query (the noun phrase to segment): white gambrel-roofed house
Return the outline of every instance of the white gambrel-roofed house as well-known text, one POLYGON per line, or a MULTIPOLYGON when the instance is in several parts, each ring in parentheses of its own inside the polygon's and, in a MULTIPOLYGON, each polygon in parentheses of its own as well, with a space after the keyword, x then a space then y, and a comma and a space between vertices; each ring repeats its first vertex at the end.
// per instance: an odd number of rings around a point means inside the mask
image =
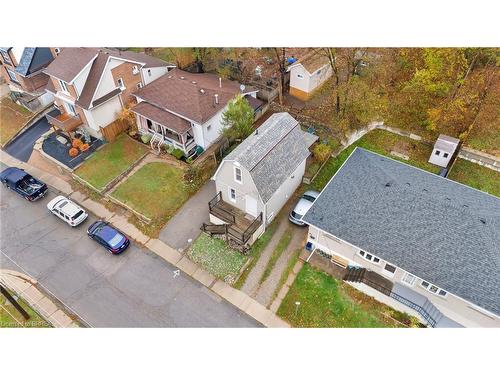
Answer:
POLYGON ((300 184, 305 170, 306 160, 310 154, 309 147, 316 141, 318 137, 301 130, 300 125, 289 113, 274 113, 251 135, 247 138, 227 156, 223 160, 213 177, 215 181, 217 194, 215 198, 209 203, 211 222, 216 225, 228 225, 229 234, 235 237, 246 232, 246 236, 239 238, 242 243, 252 242, 259 236, 278 213, 300 184))

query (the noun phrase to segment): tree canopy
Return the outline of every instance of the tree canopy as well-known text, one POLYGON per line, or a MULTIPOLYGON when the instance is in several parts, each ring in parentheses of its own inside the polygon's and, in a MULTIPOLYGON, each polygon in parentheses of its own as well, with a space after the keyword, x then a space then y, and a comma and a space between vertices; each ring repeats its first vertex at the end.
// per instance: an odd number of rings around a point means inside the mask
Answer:
POLYGON ((254 119, 254 115, 253 110, 246 99, 240 94, 238 94, 235 99, 229 102, 226 110, 222 116, 222 122, 223 126, 222 131, 223 135, 230 139, 243 139, 252 133, 253 129, 252 126, 254 119))

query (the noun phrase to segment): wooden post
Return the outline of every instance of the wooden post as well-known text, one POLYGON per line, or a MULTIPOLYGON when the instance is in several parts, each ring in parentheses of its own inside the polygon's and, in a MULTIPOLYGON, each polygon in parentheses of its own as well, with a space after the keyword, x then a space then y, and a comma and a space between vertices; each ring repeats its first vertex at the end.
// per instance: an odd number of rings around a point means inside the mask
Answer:
POLYGON ((30 318, 29 314, 25 311, 22 307, 10 294, 4 287, 0 285, 0 290, 1 292, 7 299, 23 316, 25 320, 29 320, 30 318))

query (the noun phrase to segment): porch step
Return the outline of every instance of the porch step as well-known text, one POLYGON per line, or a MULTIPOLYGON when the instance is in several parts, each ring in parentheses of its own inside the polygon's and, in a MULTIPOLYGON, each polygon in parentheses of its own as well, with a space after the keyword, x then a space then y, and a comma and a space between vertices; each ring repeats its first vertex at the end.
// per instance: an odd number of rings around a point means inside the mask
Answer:
POLYGON ((366 270, 365 268, 355 267, 349 266, 343 278, 344 281, 357 282, 363 282, 366 270))

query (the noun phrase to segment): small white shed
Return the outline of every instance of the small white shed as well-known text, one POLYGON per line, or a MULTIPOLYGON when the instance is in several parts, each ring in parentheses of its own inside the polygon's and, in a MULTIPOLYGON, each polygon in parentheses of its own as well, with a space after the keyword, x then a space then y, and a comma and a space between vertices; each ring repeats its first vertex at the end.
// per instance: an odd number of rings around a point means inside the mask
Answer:
POLYGON ((431 163, 443 167, 447 167, 459 143, 459 139, 451 137, 444 135, 440 135, 435 143, 432 153, 429 159, 429 163, 431 163))

